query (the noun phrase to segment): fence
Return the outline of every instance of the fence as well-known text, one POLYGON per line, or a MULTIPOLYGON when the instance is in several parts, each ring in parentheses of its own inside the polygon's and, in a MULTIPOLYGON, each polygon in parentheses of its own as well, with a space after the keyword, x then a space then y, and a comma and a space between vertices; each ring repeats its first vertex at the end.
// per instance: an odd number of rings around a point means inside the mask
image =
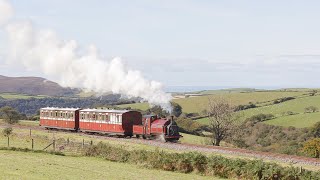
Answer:
POLYGON ((19 133, 14 133, 7 137, 0 133, 0 147, 9 147, 22 148, 26 148, 34 150, 57 151, 65 153, 77 154, 82 153, 84 148, 94 144, 93 140, 83 138, 83 139, 71 137, 64 137, 68 135, 62 136, 57 136, 57 132, 53 131, 43 131, 39 135, 39 131, 35 131, 34 135, 32 129, 29 130, 19 130, 19 133))

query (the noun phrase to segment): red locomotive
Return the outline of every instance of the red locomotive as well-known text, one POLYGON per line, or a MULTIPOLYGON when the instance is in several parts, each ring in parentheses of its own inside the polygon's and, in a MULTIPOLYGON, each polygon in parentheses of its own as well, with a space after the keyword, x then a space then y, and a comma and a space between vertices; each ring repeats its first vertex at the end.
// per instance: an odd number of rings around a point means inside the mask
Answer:
POLYGON ((164 141, 177 141, 181 136, 179 133, 179 129, 173 118, 169 120, 165 118, 159 118, 156 116, 151 115, 143 116, 139 111, 119 110, 91 109, 69 108, 55 108, 49 107, 40 109, 40 125, 48 129, 60 129, 76 131, 87 132, 100 133, 112 135, 130 136, 143 137, 144 139, 149 138, 147 139, 159 138, 164 141))

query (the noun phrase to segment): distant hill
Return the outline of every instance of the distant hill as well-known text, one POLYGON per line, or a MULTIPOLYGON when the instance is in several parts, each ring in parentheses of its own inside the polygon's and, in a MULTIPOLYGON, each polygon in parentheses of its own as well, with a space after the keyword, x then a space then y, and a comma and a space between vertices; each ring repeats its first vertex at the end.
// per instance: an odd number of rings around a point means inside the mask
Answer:
POLYGON ((8 77, 0 75, 0 93, 8 92, 13 93, 28 94, 33 95, 37 95, 58 96, 65 96, 74 95, 74 94, 79 92, 78 90, 74 89, 61 87, 60 85, 52 81, 39 77, 8 77))

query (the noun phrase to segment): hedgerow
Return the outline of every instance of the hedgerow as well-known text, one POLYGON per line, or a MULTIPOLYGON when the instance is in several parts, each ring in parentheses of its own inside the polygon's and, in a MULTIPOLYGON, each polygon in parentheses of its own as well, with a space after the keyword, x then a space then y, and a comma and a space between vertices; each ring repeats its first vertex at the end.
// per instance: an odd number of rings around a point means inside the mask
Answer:
POLYGON ((208 176, 218 176, 224 178, 250 179, 269 180, 285 179, 286 180, 300 180, 307 179, 320 180, 320 172, 315 172, 302 169, 295 167, 283 167, 277 164, 273 163, 264 162, 260 160, 232 159, 216 155, 206 156, 198 152, 176 153, 171 153, 158 150, 153 151, 141 150, 136 150, 130 151, 120 147, 115 147, 109 144, 101 143, 85 148, 85 155, 88 156, 100 157, 112 161, 136 164, 147 168, 158 169, 169 171, 175 171, 183 173, 188 173, 193 172, 208 176))

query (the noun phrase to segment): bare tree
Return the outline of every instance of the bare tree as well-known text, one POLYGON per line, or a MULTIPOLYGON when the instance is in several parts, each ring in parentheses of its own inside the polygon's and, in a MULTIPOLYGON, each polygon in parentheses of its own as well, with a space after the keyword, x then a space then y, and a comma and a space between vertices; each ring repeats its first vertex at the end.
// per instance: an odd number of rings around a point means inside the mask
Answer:
POLYGON ((223 98, 209 98, 208 109, 209 126, 212 134, 212 144, 216 146, 220 146, 220 142, 225 138, 230 135, 233 131, 237 129, 238 125, 238 120, 241 116, 239 114, 235 113, 235 107, 233 106, 223 98))

